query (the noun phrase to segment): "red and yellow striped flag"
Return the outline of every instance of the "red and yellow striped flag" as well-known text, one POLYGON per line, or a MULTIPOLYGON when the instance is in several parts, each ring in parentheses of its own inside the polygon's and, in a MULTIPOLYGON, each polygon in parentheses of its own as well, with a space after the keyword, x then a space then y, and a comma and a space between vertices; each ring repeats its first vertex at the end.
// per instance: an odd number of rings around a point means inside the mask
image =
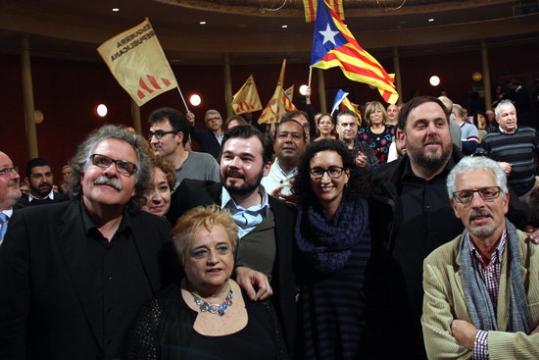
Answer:
POLYGON ((273 124, 278 123, 280 119, 286 112, 283 100, 284 92, 283 86, 286 63, 286 59, 284 59, 281 68, 280 73, 276 87, 274 93, 272 97, 268 102, 266 106, 263 110, 258 120, 258 124, 273 124))
MULTIPOLYGON (((305 17, 306 22, 308 23, 312 22, 316 20, 317 4, 317 0, 303 0, 304 5, 305 17)), ((328 4, 336 13, 340 19, 344 19, 343 0, 328 0, 328 4)))
POLYGON ((291 85, 290 87, 283 91, 283 99, 284 107, 287 112, 293 112, 298 110, 295 106, 292 101, 293 99, 294 85, 291 85))
POLYGON ((379 62, 365 50, 361 47, 347 27, 338 17, 336 13, 330 9, 327 0, 319 0, 319 2, 313 38, 313 45, 311 57, 311 66, 316 68, 327 69, 335 67, 340 67, 346 77, 353 81, 365 83, 377 88, 384 100, 389 103, 395 104, 399 97, 395 87, 393 74, 388 74, 379 62))
POLYGON ((232 104, 232 108, 235 114, 237 115, 245 113, 257 111, 262 109, 262 105, 259 96, 255 83, 253 75, 251 74, 246 81, 238 91, 237 93, 233 95, 232 104))

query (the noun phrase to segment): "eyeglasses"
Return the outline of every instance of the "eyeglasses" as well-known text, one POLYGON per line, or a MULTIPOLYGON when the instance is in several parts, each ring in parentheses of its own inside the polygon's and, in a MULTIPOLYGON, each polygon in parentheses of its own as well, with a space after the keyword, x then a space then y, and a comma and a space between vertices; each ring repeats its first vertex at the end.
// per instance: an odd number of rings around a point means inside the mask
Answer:
POLYGON ((156 130, 155 132, 149 131, 148 136, 148 138, 151 142, 151 139, 155 136, 157 140, 159 140, 163 137, 168 134, 175 134, 179 131, 173 131, 175 130, 170 131, 156 130))
POLYGON ((344 170, 344 168, 343 167, 335 166, 331 166, 326 169, 319 167, 315 167, 310 169, 310 174, 313 179, 321 179, 325 173, 327 173, 329 177, 334 179, 339 178, 342 174, 344 170))
POLYGON ((473 189, 457 191, 453 193, 453 197, 456 202, 466 205, 469 205, 472 201, 475 193, 478 193, 482 200, 490 202, 498 198, 501 192, 500 187, 496 186, 491 186, 487 187, 483 187, 478 189, 472 190, 473 189))
POLYGON ((123 160, 115 160, 107 156, 99 154, 94 154, 90 156, 92 164, 100 168, 104 169, 108 168, 114 163, 118 172, 126 176, 130 176, 134 174, 137 170, 137 166, 129 161, 123 160))
POLYGON ((14 173, 18 173, 18 167, 14 166, 16 167, 9 167, 1 169, 0 170, 0 176, 6 176, 10 175, 14 173))

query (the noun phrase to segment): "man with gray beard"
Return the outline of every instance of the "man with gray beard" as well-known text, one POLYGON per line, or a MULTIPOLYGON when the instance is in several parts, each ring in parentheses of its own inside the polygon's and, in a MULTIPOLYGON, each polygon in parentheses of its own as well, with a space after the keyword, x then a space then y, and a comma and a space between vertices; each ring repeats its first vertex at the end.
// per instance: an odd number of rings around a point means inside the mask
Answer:
POLYGON ((162 286, 158 254, 162 246, 169 238, 169 226, 165 220, 139 210, 136 199, 142 196, 150 183, 150 159, 143 139, 117 126, 104 126, 93 133, 80 145, 72 161, 73 173, 71 187, 74 193, 72 201, 23 209, 15 212, 0 251, 0 350, 0 359, 122 359, 124 340, 128 329, 140 306, 151 299, 162 286))

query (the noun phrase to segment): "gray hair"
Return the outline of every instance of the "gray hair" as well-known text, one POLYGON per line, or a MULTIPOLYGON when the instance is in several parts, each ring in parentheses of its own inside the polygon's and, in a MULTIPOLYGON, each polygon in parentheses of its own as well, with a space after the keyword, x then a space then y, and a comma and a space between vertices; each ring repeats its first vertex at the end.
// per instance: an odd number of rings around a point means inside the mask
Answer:
POLYGON ((511 100, 506 99, 501 101, 500 101, 496 107, 495 107, 494 111, 496 118, 501 115, 502 109, 503 108, 511 106, 515 111, 516 113, 516 108, 512 102, 511 100))
POLYGON ((456 178, 461 175, 463 175, 467 172, 471 171, 484 170, 489 171, 496 177, 496 185, 499 186, 503 194, 508 193, 507 180, 506 174, 503 170, 497 163, 497 162, 489 158, 481 156, 467 156, 462 159, 451 171, 448 176, 446 182, 449 199, 453 200, 453 194, 456 190, 456 178))
POLYGON ((218 115, 222 118, 222 117, 219 111, 215 109, 209 109, 205 112, 204 119, 205 123, 206 121, 209 116, 209 115, 213 114, 217 114, 218 115))
POLYGON ((136 154, 138 162, 137 167, 135 189, 135 198, 143 197, 145 191, 149 186, 151 179, 151 158, 148 143, 140 135, 129 132, 123 127, 112 125, 105 125, 94 131, 87 137, 85 141, 78 146, 76 154, 71 160, 71 164, 73 171, 71 178, 71 186, 73 195, 80 195, 83 191, 80 183, 83 175, 90 163, 90 157, 101 142, 110 139, 114 139, 126 142, 132 147, 136 154))

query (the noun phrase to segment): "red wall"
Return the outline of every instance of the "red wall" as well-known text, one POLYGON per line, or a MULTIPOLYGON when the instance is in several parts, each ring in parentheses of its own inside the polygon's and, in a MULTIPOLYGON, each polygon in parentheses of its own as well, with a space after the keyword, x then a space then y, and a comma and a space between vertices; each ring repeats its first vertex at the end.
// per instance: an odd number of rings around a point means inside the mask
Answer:
MULTIPOLYGON (((130 112, 130 99, 117 83, 103 63, 85 62, 38 58, 32 58, 32 70, 35 107, 44 113, 45 121, 37 126, 37 133, 40 156, 47 158, 52 163, 55 174, 59 180, 61 165, 73 155, 77 145, 92 130, 104 123, 115 123, 131 125, 130 112), (98 119, 94 109, 101 102, 108 106, 109 112, 105 120, 98 119)), ((425 95, 439 95, 441 88, 446 89, 453 100, 466 106, 469 93, 474 83, 471 78, 472 72, 481 71, 481 59, 479 50, 466 52, 435 54, 424 56, 402 56, 400 62, 403 86, 403 99, 408 100, 412 91, 425 95), (436 73, 443 81, 436 89, 428 85, 428 77, 436 73)), ((0 105, 2 112, 0 123, 0 150, 7 152, 19 167, 23 168, 28 159, 22 103, 21 76, 19 56, 0 55, 0 105)), ((200 123, 207 108, 214 108, 225 114, 224 95, 224 74, 222 66, 175 66, 174 71, 186 98, 195 91, 203 97, 203 105, 192 109, 200 123)), ((529 44, 525 46, 512 46, 489 49, 492 83, 518 75, 533 93, 532 83, 534 78, 539 76, 539 44, 529 44)), ((272 94, 279 74, 280 64, 268 65, 232 65, 232 91, 237 90, 249 75, 253 74, 264 106, 272 94)), ((381 99, 376 91, 363 84, 353 83, 345 78, 337 68, 324 71, 328 108, 338 87, 350 91, 352 101, 363 104, 367 101, 381 99)), ((184 111, 178 92, 170 91, 144 105, 141 109, 144 134, 148 127, 145 121, 151 111, 162 106, 172 106, 184 111)), ((285 86, 296 85, 295 103, 299 104, 301 98, 297 92, 299 85, 307 82, 308 68, 306 64, 287 64, 285 86)), ((313 104, 318 104, 316 70, 313 76, 313 104)), ((392 58, 382 58, 381 62, 389 73, 393 71, 392 58)))

